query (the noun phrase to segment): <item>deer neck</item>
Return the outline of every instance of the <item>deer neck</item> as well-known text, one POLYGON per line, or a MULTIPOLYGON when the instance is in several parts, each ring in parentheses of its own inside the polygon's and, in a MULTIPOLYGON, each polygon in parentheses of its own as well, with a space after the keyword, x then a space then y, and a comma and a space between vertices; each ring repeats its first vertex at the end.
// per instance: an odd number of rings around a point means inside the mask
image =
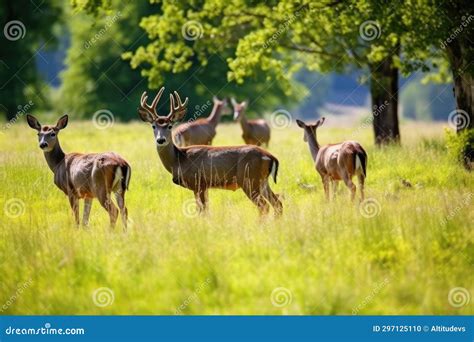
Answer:
POLYGON ((168 145, 161 147, 157 147, 157 151, 161 161, 163 165, 168 172, 173 173, 173 168, 177 161, 179 153, 180 153, 179 149, 173 144, 175 143, 169 143, 168 145))
POLYGON ((241 126, 244 131, 248 129, 248 123, 247 119, 245 115, 245 113, 242 113, 239 119, 240 124, 241 126))
POLYGON ((320 146, 318 142, 317 141, 316 134, 307 134, 307 138, 310 151, 310 152, 314 162, 315 161, 320 149, 320 146))
POLYGON ((207 120, 208 120, 209 124, 210 122, 213 126, 217 126, 218 122, 219 123, 221 117, 222 107, 224 107, 220 104, 214 104, 212 111, 207 120))
POLYGON ((58 169, 58 165, 64 160, 65 156, 65 154, 62 149, 59 143, 59 141, 57 141, 52 151, 48 152, 44 152, 45 158, 49 167, 53 172, 54 174, 58 169))

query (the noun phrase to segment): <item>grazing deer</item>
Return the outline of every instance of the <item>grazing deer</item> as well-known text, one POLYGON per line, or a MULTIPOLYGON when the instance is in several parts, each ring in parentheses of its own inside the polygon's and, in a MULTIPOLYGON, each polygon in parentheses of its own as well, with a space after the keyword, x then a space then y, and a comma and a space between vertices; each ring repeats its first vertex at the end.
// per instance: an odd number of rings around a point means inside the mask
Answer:
POLYGON ((248 144, 260 146, 264 144, 267 148, 269 143, 270 137, 270 127, 264 119, 248 120, 245 115, 245 110, 247 107, 247 102, 245 101, 238 104, 233 97, 231 100, 233 106, 234 112, 234 120, 239 121, 243 132, 242 137, 246 144, 248 144))
POLYGON ((79 200, 84 199, 83 225, 88 226, 90 212, 93 198, 98 198, 99 202, 109 213, 111 227, 115 225, 118 215, 118 211, 111 199, 111 192, 115 192, 115 197, 120 210, 122 220, 125 232, 127 225, 127 209, 125 205, 125 193, 128 188, 131 175, 131 169, 128 163, 120 156, 112 152, 83 154, 79 153, 73 153, 65 154, 60 145, 58 137, 59 132, 67 126, 69 116, 65 115, 60 118, 55 126, 46 125, 42 126, 34 116, 27 115, 28 126, 38 131, 39 146, 43 151, 48 165, 54 174, 54 184, 68 196, 69 202, 74 214, 76 224, 79 225, 79 200))
POLYGON ((308 142, 310 152, 314 161, 316 170, 319 172, 323 182, 326 199, 329 200, 329 183, 333 184, 333 190, 334 194, 337 187, 337 182, 342 179, 346 185, 351 191, 351 200, 354 200, 356 192, 356 187, 352 181, 354 175, 358 176, 361 200, 364 200, 364 182, 366 177, 367 159, 367 154, 361 145, 355 141, 345 141, 341 143, 325 145, 321 147, 317 140, 316 133, 316 129, 324 123, 325 118, 323 117, 311 126, 299 120, 296 120, 299 127, 304 128, 304 141, 308 142))
POLYGON ((272 192, 268 183, 268 177, 272 176, 276 184, 279 161, 267 151, 255 146, 221 147, 215 147, 204 145, 198 145, 182 148, 178 147, 173 143, 171 131, 173 124, 185 117, 188 98, 182 103, 178 93, 170 94, 170 113, 166 116, 161 116, 156 111, 156 106, 164 90, 163 86, 153 101, 151 106, 147 104, 147 97, 146 92, 143 93, 138 110, 138 114, 143 121, 151 123, 159 157, 167 171, 171 173, 173 183, 194 191, 197 207, 200 213, 207 210, 208 194, 208 188, 218 188, 232 190, 242 189, 247 196, 258 208, 261 214, 267 213, 269 209, 268 201, 275 210, 275 215, 280 215, 282 211, 282 204, 277 195, 272 192))
POLYGON ((175 129, 173 136, 174 136, 174 140, 178 146, 183 147, 193 145, 212 145, 212 141, 216 134, 216 127, 220 120, 222 112, 227 105, 226 100, 220 100, 214 96, 213 101, 214 105, 211 114, 206 118, 202 118, 195 121, 186 123, 179 126, 175 129))

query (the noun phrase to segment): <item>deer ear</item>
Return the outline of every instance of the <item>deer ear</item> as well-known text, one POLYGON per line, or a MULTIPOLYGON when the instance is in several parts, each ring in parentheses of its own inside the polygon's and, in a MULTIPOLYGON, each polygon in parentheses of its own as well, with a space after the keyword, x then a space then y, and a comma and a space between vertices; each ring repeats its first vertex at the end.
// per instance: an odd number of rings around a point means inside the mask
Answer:
POLYGON ((41 129, 41 125, 37 119, 33 116, 29 114, 27 114, 27 122, 29 126, 33 129, 40 131, 41 129))
POLYGON ((149 112, 139 107, 137 109, 138 114, 142 121, 150 123, 154 122, 153 121, 153 119, 149 112))
POLYGON ((67 127, 68 121, 68 115, 66 114, 67 115, 63 115, 58 121, 56 125, 56 129, 61 130, 67 127))
POLYGON ((297 125, 301 128, 305 128, 305 126, 304 122, 301 122, 303 121, 297 119, 296 121, 297 125))
POLYGON ((317 127, 321 126, 324 122, 325 121, 325 117, 323 117, 319 119, 317 123, 317 126, 315 127, 317 127))

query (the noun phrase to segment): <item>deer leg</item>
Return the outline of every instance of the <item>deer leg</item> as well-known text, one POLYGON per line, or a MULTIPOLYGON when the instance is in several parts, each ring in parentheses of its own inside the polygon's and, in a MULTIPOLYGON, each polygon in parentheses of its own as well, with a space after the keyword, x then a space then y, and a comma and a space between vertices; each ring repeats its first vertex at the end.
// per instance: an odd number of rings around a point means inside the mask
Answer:
POLYGON ((84 207, 82 225, 85 227, 87 227, 89 223, 89 219, 92 203, 92 198, 85 198, 84 201, 84 207))
POLYGON ((330 181, 328 176, 322 176, 322 180, 325 194, 326 200, 328 201, 330 200, 329 187, 329 183, 330 181))
POLYGON ((351 201, 353 201, 355 197, 356 191, 356 187, 354 183, 353 183, 350 175, 346 173, 345 172, 342 176, 343 179, 347 187, 350 189, 351 193, 351 201))
POLYGON ((123 225, 123 231, 125 232, 127 231, 128 215, 128 210, 125 205, 125 191, 121 190, 117 191, 119 192, 115 192, 115 197, 120 211, 122 223, 123 225))
POLYGON ((200 214, 201 213, 206 213, 207 211, 208 193, 207 189, 205 190, 201 190, 195 191, 195 195, 196 203, 200 214))
POLYGON ((248 198, 258 207, 260 215, 264 215, 268 214, 269 210, 269 205, 266 201, 263 195, 259 190, 255 189, 256 190, 252 190, 249 188, 245 188, 243 189, 248 198))
POLYGON ((110 220, 110 224, 111 228, 114 228, 117 220, 118 214, 118 210, 111 200, 110 195, 104 191, 98 197, 98 199, 103 208, 106 209, 109 214, 110 220))
POLYGON ((268 183, 269 182, 265 182, 264 187, 263 185, 262 193, 266 200, 268 200, 274 209, 275 213, 275 217, 281 216, 283 210, 283 206, 279 198, 271 189, 268 183))
POLYGON ((79 198, 73 195, 69 195, 68 197, 70 205, 73 211, 75 222, 78 227, 80 223, 79 216, 79 198))
POLYGON ((336 197, 338 185, 338 181, 337 180, 333 180, 332 183, 333 193, 332 198, 335 199, 336 197))
POLYGON ((364 195, 364 190, 365 176, 361 174, 359 174, 358 177, 360 191, 360 195, 361 201, 363 201, 365 196, 364 195))

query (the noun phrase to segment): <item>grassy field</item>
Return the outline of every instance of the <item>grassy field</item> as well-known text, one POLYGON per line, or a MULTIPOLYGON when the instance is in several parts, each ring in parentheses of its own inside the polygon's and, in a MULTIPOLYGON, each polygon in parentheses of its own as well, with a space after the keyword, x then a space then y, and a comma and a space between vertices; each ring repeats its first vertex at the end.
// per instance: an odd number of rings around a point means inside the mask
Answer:
MULTIPOLYGON (((341 183, 337 198, 331 203, 325 202, 320 177, 316 173, 302 131, 295 126, 274 131, 269 150, 280 159, 279 181, 271 187, 284 198, 284 215, 276 221, 272 216, 260 220, 256 209, 241 191, 214 190, 210 192, 210 214, 206 217, 194 216, 192 192, 174 185, 158 158, 149 125, 140 123, 118 124, 101 131, 90 122, 72 122, 59 136, 65 152, 117 151, 129 161, 133 170, 127 200, 132 226, 125 235, 119 223, 114 232, 108 229, 108 214, 94 200, 90 226, 87 230, 75 228, 66 196, 54 186, 51 173, 37 144, 36 133, 21 122, 0 133, 0 310, 2 314, 349 314, 473 314, 474 272, 474 214, 473 205, 474 177, 451 161, 444 146, 442 125, 408 123, 401 127, 403 147, 374 149, 371 129, 341 129, 323 126, 318 133, 321 144, 353 138, 365 145, 369 157, 366 193, 371 200, 362 206, 350 202, 348 191, 341 183), (404 186, 402 179, 410 182, 412 187, 404 186), (305 188, 300 183, 314 185, 305 188)), ((215 143, 219 145, 242 144, 238 125, 220 125, 215 143)))

